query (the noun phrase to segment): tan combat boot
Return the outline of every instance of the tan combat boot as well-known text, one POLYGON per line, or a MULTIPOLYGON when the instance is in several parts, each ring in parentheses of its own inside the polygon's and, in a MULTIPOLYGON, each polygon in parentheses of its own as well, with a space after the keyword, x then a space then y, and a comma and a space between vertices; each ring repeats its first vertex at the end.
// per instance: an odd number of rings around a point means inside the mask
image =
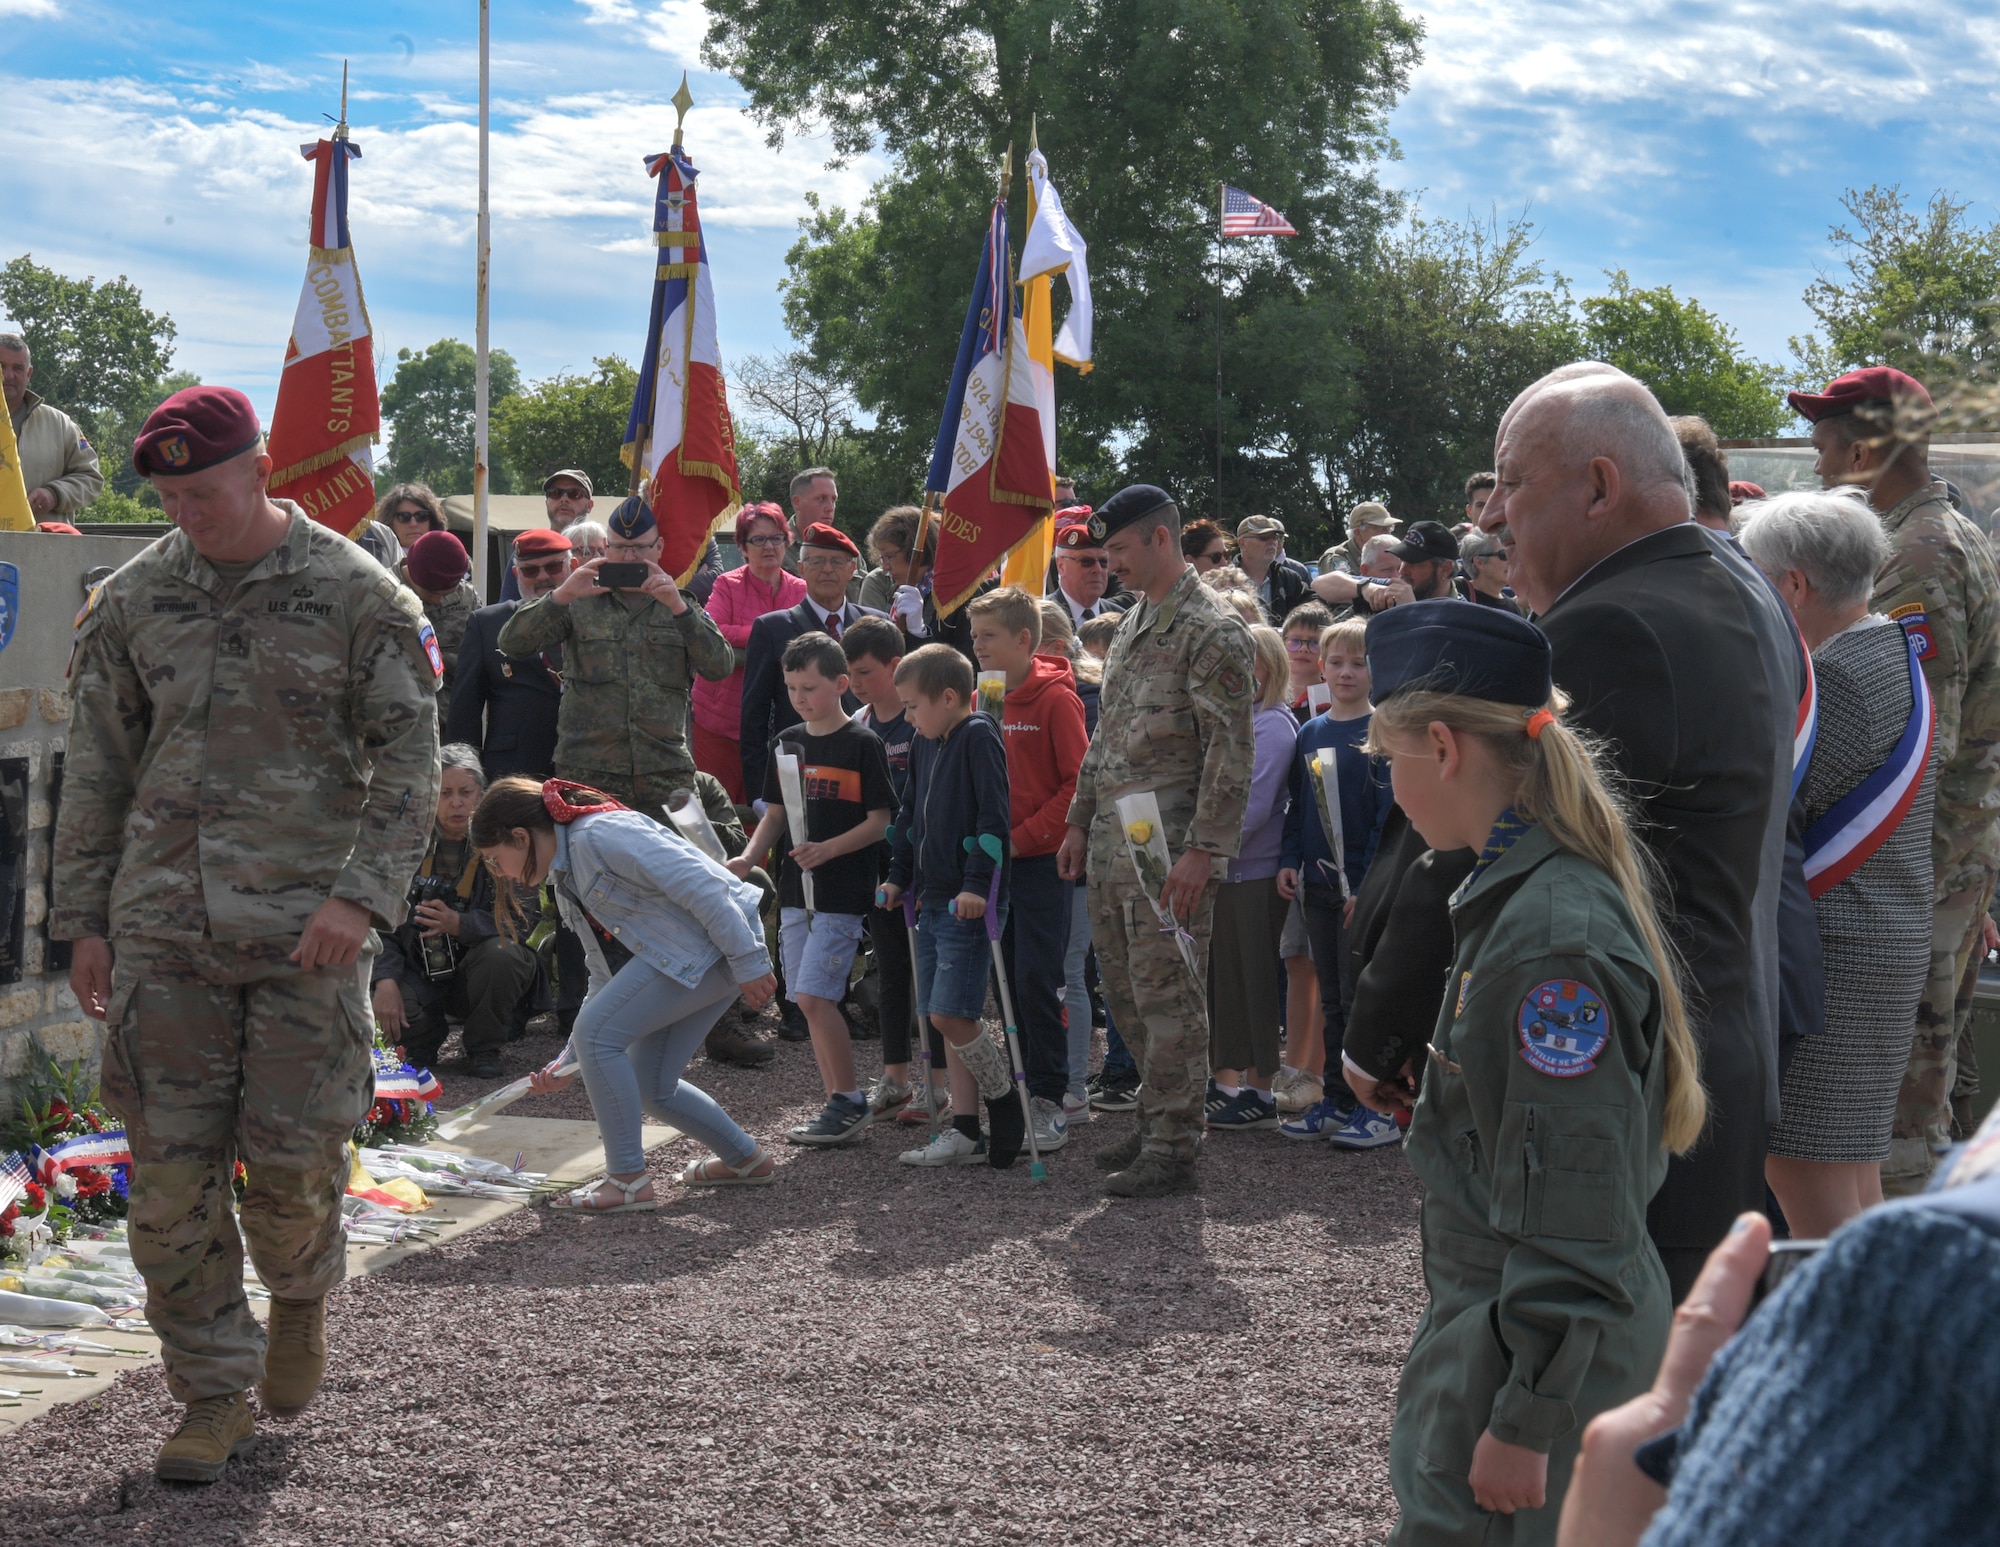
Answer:
POLYGON ((156 1462, 156 1478, 167 1481, 211 1483, 221 1479, 229 1458, 248 1452, 256 1443, 252 1415, 244 1392, 197 1399, 189 1404, 179 1427, 160 1449, 156 1462))
POLYGON ((264 1380, 258 1391, 267 1410, 279 1417, 291 1417, 311 1403, 320 1385, 326 1364, 325 1295, 306 1302, 272 1297, 264 1380))
POLYGON ((1177 1160, 1165 1155, 1149 1153, 1140 1155, 1129 1168, 1115 1172, 1106 1179, 1105 1190, 1110 1195, 1132 1198, 1155 1198, 1193 1192, 1198 1188, 1194 1162, 1177 1160))
POLYGON ((1110 1172, 1122 1172, 1134 1164, 1140 1155, 1142 1147, 1142 1137, 1136 1129, 1127 1139, 1119 1143, 1099 1150, 1092 1159, 1098 1169, 1110 1172))

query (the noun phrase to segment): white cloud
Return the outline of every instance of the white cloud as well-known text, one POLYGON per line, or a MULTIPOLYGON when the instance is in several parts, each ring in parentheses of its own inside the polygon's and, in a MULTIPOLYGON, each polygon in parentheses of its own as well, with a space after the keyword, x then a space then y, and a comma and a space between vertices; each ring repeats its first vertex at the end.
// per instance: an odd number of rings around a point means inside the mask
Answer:
POLYGON ((702 0, 655 0, 643 10, 631 0, 577 0, 592 25, 639 31, 648 47, 691 70, 700 69, 700 48, 709 24, 702 0))
POLYGON ((0 17, 12 16, 41 18, 59 15, 59 0, 0 0, 0 17))

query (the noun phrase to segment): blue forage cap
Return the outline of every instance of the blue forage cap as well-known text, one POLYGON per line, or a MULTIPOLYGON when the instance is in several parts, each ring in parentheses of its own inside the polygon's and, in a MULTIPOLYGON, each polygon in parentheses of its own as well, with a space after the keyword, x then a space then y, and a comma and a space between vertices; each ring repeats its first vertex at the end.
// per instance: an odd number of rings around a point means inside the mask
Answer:
POLYGON ((1117 492, 1090 516, 1086 526, 1090 536, 1100 543, 1109 536, 1161 510, 1174 507, 1172 497, 1164 490, 1156 486, 1141 484, 1125 487, 1117 492))
POLYGON ((1370 617, 1365 636, 1372 704, 1379 705, 1399 691, 1418 688, 1536 709, 1546 705, 1552 694, 1551 647, 1536 625, 1510 612, 1448 597, 1399 605, 1370 617))
POLYGON ((657 530, 654 513, 641 497, 633 494, 618 505, 607 521, 607 528, 612 537, 628 542, 640 540, 654 534, 657 530))

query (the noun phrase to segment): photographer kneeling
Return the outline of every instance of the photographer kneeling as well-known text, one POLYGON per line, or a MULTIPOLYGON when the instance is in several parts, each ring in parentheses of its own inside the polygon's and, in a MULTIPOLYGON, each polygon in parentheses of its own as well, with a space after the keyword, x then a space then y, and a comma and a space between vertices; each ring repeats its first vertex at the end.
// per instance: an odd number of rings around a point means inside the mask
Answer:
MULTIPOLYGON (((439 803, 430 844, 410 888, 411 916, 383 941, 372 970, 372 1005, 383 1032, 402 1046, 405 1060, 423 1068, 435 1062, 448 1033, 447 1014, 464 1019, 463 1052, 475 1078, 494 1079, 503 1073, 498 1050, 508 1040, 516 1013, 533 991, 539 974, 539 960, 526 946, 501 936, 494 916, 496 884, 469 839, 470 818, 486 785, 478 752, 467 744, 455 743, 442 747, 439 803)), ((525 935, 531 919, 517 933, 525 935)))

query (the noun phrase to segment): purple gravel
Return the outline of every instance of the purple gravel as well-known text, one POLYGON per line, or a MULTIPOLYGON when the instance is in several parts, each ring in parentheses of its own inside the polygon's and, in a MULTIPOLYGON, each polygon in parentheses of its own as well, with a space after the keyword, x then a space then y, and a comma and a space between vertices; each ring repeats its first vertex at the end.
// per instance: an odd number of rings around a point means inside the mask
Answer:
MULTIPOLYGON (((1396 1150, 1349 1155, 1264 1134, 1219 1137, 1205 1148, 1200 1197, 1112 1204, 1089 1153, 1129 1132, 1126 1116, 1080 1126, 1037 1185, 1026 1169, 911 1172, 893 1159, 920 1131, 884 1126, 850 1150, 805 1152, 782 1144, 783 1127, 812 1115, 821 1100, 808 1048, 784 1043, 774 1064, 756 1073, 697 1062, 690 1075, 780 1155, 777 1187, 693 1196, 665 1183, 660 1213, 581 1221, 530 1209, 339 1290, 330 1305, 331 1365, 320 1400, 297 1420, 260 1419, 261 1448, 205 1490, 154 1482, 151 1458, 177 1414, 156 1367, 128 1373, 109 1391, 0 1437, 0 1515, 9 1544, 481 1544, 1054 1542, 1339 1544, 1380 1542, 1393 1519, 1386 1446, 1396 1377, 1422 1300, 1414 1180, 1396 1150)), ((518 1116, 587 1116, 581 1091, 523 1101, 518 1116)), ((555 1053, 549 1038, 510 1046, 509 1077, 555 1053)), ((698 1153, 682 1142, 650 1157, 663 1177, 698 1153)), ((452 1105, 489 1087, 442 1070, 452 1105)))

